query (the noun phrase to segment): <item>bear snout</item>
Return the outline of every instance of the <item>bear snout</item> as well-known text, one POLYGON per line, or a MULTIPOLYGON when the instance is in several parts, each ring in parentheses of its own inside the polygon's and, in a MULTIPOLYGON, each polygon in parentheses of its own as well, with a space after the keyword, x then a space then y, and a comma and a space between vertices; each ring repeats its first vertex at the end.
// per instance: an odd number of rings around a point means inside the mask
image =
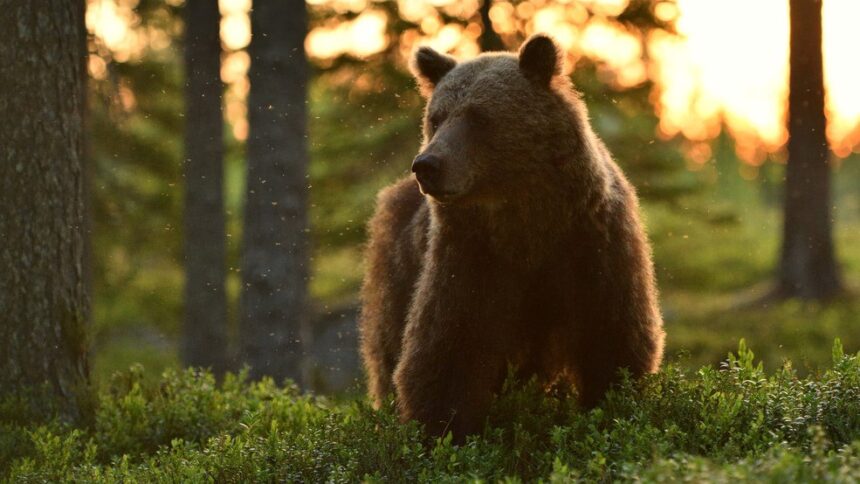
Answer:
POLYGON ((442 187, 442 160, 439 156, 431 154, 421 154, 414 159, 411 168, 420 186, 422 192, 432 195, 439 192, 442 187))

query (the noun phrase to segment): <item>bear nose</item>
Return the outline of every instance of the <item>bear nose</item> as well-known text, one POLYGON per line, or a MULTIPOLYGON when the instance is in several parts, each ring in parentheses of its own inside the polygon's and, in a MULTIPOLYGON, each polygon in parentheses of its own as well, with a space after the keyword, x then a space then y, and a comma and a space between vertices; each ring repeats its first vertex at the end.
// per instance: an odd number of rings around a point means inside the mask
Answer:
POLYGON ((416 177, 421 185, 428 189, 432 189, 434 185, 438 183, 441 172, 441 158, 431 154, 423 154, 416 157, 413 162, 411 168, 416 177))

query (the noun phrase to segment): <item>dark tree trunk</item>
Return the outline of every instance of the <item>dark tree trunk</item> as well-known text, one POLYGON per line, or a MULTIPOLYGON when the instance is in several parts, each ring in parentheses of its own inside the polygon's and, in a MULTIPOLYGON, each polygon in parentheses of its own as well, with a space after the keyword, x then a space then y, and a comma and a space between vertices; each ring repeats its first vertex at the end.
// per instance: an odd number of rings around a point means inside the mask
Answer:
POLYGON ((39 391, 48 401, 33 402, 41 406, 54 406, 66 419, 74 421, 87 416, 89 396, 85 326, 88 314, 82 263, 84 248, 82 235, 84 222, 82 149, 86 51, 83 0, 0 1, 0 30, 4 37, 0 47, 0 155, 0 299, 0 395, 29 390, 39 391))
POLYGON ((307 26, 305 0, 254 0, 251 16, 253 38, 248 49, 251 55, 249 108, 248 170, 242 260, 243 287, 240 332, 243 361, 250 366, 252 377, 270 375, 279 381, 286 377, 301 381, 302 365, 307 329, 306 289, 308 270, 308 255, 306 205, 307 196, 306 91, 308 68, 303 45, 307 26))
POLYGON ((809 299, 826 299, 841 292, 841 284, 832 241, 832 215, 831 210, 829 153, 825 129, 822 45, 821 0, 790 0, 790 77, 788 158, 786 170, 784 231, 778 290, 779 296, 809 299))
POLYGON ((225 289, 225 220, 223 196, 222 84, 220 78, 220 17, 217 0, 188 0, 185 6, 186 134, 185 187, 185 236, 184 245, 186 274, 185 293, 185 317, 181 346, 182 362, 187 366, 210 367, 217 374, 222 374, 227 368, 227 315, 225 289))
POLYGON ((482 52, 497 51, 505 50, 505 46, 500 37, 494 30, 492 26, 492 22, 489 15, 489 12, 492 5, 492 0, 483 0, 480 7, 480 13, 482 25, 482 31, 479 40, 479 45, 482 52))

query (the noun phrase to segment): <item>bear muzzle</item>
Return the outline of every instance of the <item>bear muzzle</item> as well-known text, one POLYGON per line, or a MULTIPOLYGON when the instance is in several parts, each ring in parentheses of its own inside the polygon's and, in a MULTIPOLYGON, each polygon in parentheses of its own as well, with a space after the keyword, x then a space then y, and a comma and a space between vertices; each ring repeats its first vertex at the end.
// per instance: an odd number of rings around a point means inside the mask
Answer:
POLYGON ((417 156, 412 163, 411 169, 414 174, 422 192, 428 195, 444 195, 442 183, 442 160, 439 156, 424 153, 417 156))

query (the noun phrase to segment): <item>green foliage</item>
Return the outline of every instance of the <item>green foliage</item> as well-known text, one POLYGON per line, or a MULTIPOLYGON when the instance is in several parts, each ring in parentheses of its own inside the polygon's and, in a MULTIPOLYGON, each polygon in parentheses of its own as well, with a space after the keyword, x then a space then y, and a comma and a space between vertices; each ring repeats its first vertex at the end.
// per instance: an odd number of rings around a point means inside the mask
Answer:
POLYGON ((322 74, 313 82, 310 92, 310 219, 314 244, 314 273, 311 280, 311 292, 320 301, 330 305, 354 300, 361 278, 361 246, 366 238, 365 225, 372 212, 376 194, 380 188, 407 173, 412 159, 418 151, 421 138, 420 127, 422 103, 411 77, 390 64, 375 66, 371 74, 365 73, 356 81, 357 72, 345 67, 340 70, 322 74))
POLYGON ((770 196, 769 177, 782 178, 781 166, 771 166, 766 170, 772 174, 754 181, 743 180, 737 166, 721 167, 722 161, 708 163, 699 174, 704 178, 717 177, 717 182, 708 184, 698 193, 683 196, 671 203, 643 203, 646 226, 653 244, 655 264, 667 334, 667 350, 670 355, 683 355, 683 364, 694 368, 705 364, 717 365, 742 337, 753 347, 767 370, 778 368, 789 358, 801 374, 816 371, 830 363, 830 343, 839 336, 849 352, 860 351, 860 326, 856 323, 860 305, 856 293, 860 262, 860 199, 856 189, 860 166, 856 158, 846 161, 834 177, 836 216, 835 244, 849 291, 844 297, 824 303, 793 301, 760 301, 769 289, 778 259, 782 217, 778 198, 770 196))
POLYGON ((578 65, 573 74, 573 84, 581 92, 589 110, 589 117, 593 127, 606 144, 613 156, 636 187, 640 197, 648 201, 675 202, 682 196, 694 193, 702 188, 701 178, 686 169, 679 140, 655 141, 659 120, 649 101, 649 93, 653 86, 650 82, 624 90, 613 89, 601 79, 593 64, 578 65))
POLYGON ((3 395, 0 399, 0 469, 6 468, 13 460, 27 455, 34 450, 33 443, 29 436, 28 427, 52 422, 56 427, 61 424, 52 417, 59 414, 60 409, 56 408, 57 401, 50 388, 19 388, 13 393, 3 395))
POLYGON ((789 364, 768 376, 743 341, 719 369, 708 367, 693 372, 671 364, 658 373, 639 381, 626 380, 611 392, 600 407, 586 412, 576 406, 575 399, 555 391, 547 394, 534 383, 509 380, 490 413, 484 433, 456 447, 449 438, 429 440, 415 423, 399 424, 391 406, 375 411, 363 401, 340 402, 299 394, 294 387, 279 388, 270 381, 250 383, 240 373, 217 385, 209 373, 166 371, 158 382, 144 382, 140 367, 116 376, 101 396, 95 423, 91 428, 71 428, 47 421, 29 422, 14 417, 9 403, 3 403, 3 422, 16 436, 15 448, 2 439, 0 476, 14 482, 128 481, 133 482, 358 481, 451 481, 475 480, 515 482, 542 479, 552 482, 631 480, 657 481, 673 479, 710 480, 857 480, 860 473, 860 355, 846 355, 839 340, 833 346, 833 366, 817 376, 800 378, 789 364))
MULTIPOLYGON (((181 49, 147 46, 139 55, 128 59, 109 61, 105 79, 90 79, 87 117, 88 143, 87 150, 91 223, 93 311, 93 339, 97 346, 114 333, 145 328, 153 332, 173 333, 181 316, 182 137, 184 129, 183 76, 181 66, 181 49)), ((158 0, 142 0, 136 8, 140 23, 131 27, 156 33, 171 41, 178 41, 181 28, 178 9, 158 0)), ((90 37, 90 51, 110 59, 109 50, 95 37, 90 37)))

